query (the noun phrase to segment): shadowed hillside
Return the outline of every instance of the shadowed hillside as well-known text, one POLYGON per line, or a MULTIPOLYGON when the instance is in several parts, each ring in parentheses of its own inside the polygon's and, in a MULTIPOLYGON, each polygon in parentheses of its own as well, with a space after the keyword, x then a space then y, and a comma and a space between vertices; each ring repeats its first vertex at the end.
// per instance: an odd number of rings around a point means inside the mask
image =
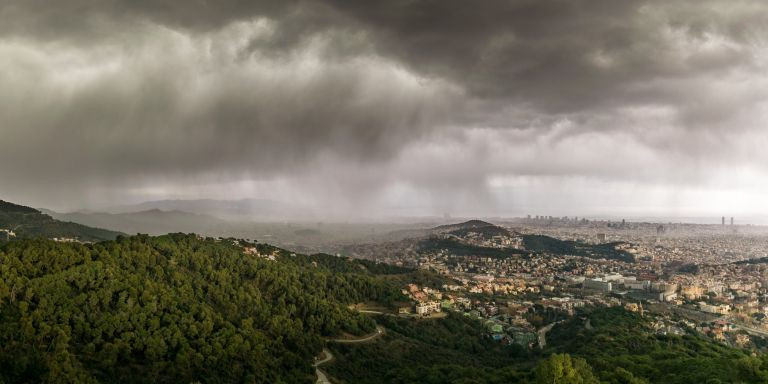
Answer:
POLYGON ((8 229, 15 232, 16 236, 20 238, 38 237, 51 238, 69 238, 76 239, 80 241, 97 241, 110 240, 114 239, 122 233, 114 231, 99 228, 95 228, 80 224, 69 222, 59 221, 35 209, 3 201, 0 201, 0 229, 8 229))

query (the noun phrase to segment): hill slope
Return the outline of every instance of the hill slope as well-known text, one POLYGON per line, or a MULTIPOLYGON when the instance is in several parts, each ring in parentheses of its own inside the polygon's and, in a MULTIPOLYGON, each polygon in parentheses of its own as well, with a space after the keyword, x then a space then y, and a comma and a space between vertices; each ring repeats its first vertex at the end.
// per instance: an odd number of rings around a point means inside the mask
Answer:
POLYGON ((504 249, 473 246, 449 239, 439 239, 431 238, 423 241, 424 249, 445 249, 456 255, 471 255, 503 258, 530 252, 560 255, 568 255, 581 256, 599 259, 614 259, 629 262, 634 262, 634 256, 624 251, 616 250, 613 243, 594 245, 571 241, 560 240, 546 235, 520 234, 511 232, 505 228, 480 220, 471 220, 464 223, 445 225, 433 228, 433 233, 439 233, 448 234, 459 237, 463 237, 473 233, 478 234, 487 240, 496 236, 518 236, 522 237, 525 251, 508 248, 504 249))
POLYGON ((7 202, 0 200, 0 229, 9 229, 15 232, 19 238, 37 237, 52 238, 56 237, 61 238, 75 238, 81 241, 101 241, 114 239, 122 233, 104 229, 89 227, 81 224, 59 221, 35 209, 7 202))
POLYGON ((466 222, 413 230, 398 231, 390 237, 401 239, 380 243, 358 244, 345 247, 344 252, 357 257, 379 259, 383 256, 396 259, 398 255, 442 251, 455 256, 475 256, 495 258, 503 258, 538 255, 562 255, 579 256, 597 259, 611 259, 634 263, 635 258, 632 254, 616 248, 617 243, 598 244, 594 245, 580 242, 562 240, 545 235, 523 234, 480 220, 471 220, 466 222), (505 236, 516 243, 512 246, 500 246, 495 242, 482 241, 505 236), (521 239, 522 245, 516 242, 521 239))
POLYGON ((568 255, 581 256, 598 259, 613 259, 628 262, 635 262, 635 256, 623 250, 614 249, 618 243, 610 243, 593 245, 572 241, 567 241, 561 240, 545 235, 523 235, 523 242, 525 249, 532 252, 556 254, 559 255, 568 255))
MULTIPOLYGON (((239 243, 233 239, 218 241, 178 233, 159 237, 137 236, 93 244, 59 243, 41 239, 29 239, 0 244, 0 383, 28 382, 231 383, 314 383, 313 357, 323 348, 324 338, 343 332, 358 335, 373 331, 374 321, 347 308, 350 303, 369 301, 385 302, 402 298, 399 291, 375 275, 376 265, 326 256, 293 256, 288 252, 268 245, 239 243)), ((383 267, 382 273, 400 272, 383 267)))
POLYGON ((480 220, 475 219, 464 222, 453 224, 448 224, 439 226, 432 228, 432 232, 437 233, 447 233, 457 231, 465 231, 475 229, 482 229, 492 227, 501 228, 491 223, 480 220))

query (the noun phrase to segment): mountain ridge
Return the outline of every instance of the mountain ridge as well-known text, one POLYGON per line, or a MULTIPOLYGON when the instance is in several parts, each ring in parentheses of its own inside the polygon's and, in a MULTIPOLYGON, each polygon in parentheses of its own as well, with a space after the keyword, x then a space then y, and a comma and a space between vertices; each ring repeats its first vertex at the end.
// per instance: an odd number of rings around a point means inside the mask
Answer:
POLYGON ((40 210, 9 202, 0 200, 0 229, 7 229, 15 232, 16 236, 21 238, 34 237, 75 239, 81 241, 96 241, 113 240, 124 233, 106 229, 93 227, 73 222, 58 220, 40 210))
POLYGON ((178 232, 191 232, 208 234, 226 222, 214 216, 175 210, 168 211, 155 208, 143 211, 123 213, 85 212, 60 213, 49 211, 51 216, 60 220, 64 220, 91 226, 112 228, 129 234, 146 233, 156 235, 178 232))
POLYGON ((267 199, 251 199, 226 200, 216 199, 171 199, 142 202, 135 204, 107 207, 98 211, 106 213, 131 213, 157 209, 165 211, 178 211, 208 215, 227 220, 241 220, 245 219, 252 220, 313 218, 315 213, 305 207, 298 205, 267 199))

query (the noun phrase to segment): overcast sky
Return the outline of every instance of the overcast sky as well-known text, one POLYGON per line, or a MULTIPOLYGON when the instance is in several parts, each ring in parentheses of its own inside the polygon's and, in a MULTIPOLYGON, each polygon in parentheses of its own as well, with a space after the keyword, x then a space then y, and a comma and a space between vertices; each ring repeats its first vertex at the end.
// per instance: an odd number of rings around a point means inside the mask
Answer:
POLYGON ((169 198, 265 198, 308 205, 328 215, 377 216, 449 214, 486 216, 519 214, 673 216, 768 215, 768 3, 763 0, 618 1, 614 0, 509 1, 395 0, 238 1, 234 0, 3 0, 0 4, 0 199, 63 211, 169 198))

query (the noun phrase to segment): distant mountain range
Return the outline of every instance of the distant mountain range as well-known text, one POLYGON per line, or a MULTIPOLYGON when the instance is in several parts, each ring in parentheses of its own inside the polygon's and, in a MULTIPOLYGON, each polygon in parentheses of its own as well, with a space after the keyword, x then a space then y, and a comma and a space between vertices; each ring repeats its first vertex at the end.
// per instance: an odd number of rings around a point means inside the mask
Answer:
POLYGON ((58 220, 36 209, 0 200, 0 229, 5 229, 13 231, 19 238, 33 237, 56 238, 71 238, 83 241, 95 241, 112 240, 123 233, 110 230, 95 228, 80 224, 58 220))
POLYGON ((43 211, 56 219, 64 221, 69 221, 96 227, 112 228, 129 234, 144 233, 152 235, 158 235, 177 232, 209 234, 226 223, 226 222, 216 217, 209 215, 185 212, 176 210, 170 211, 165 211, 158 209, 150 209, 145 211, 125 213, 79 212, 67 213, 59 213, 45 210, 43 211))
POLYGON ((314 219, 314 213, 305 207, 272 200, 262 199, 222 200, 208 199, 198 199, 196 200, 166 200, 152 201, 131 205, 124 205, 106 208, 103 212, 116 214, 123 213, 133 213, 153 210, 168 211, 177 211, 212 216, 227 220, 246 221, 253 221, 276 220, 283 221, 297 219, 314 219))

